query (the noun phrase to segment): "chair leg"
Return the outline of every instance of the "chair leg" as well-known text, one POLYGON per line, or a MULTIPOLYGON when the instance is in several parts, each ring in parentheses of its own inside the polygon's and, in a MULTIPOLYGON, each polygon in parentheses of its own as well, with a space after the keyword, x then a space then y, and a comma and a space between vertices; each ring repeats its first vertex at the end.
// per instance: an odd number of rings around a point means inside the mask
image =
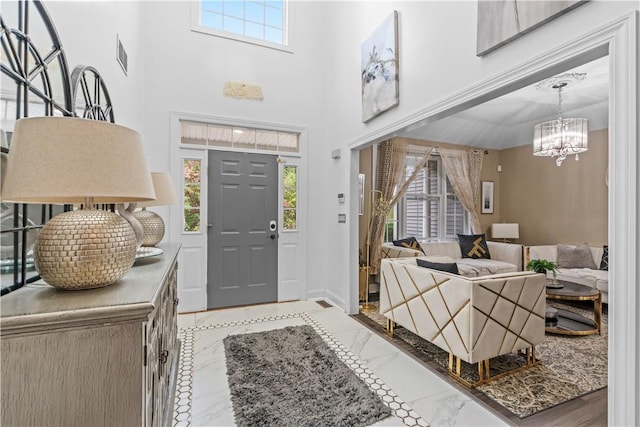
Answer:
MULTIPOLYGON (((467 387, 472 388, 480 384, 482 380, 478 382, 472 383, 464 379, 461 374, 461 364, 462 360, 458 357, 449 352, 449 370, 448 368, 449 375, 467 387)), ((478 367, 480 377, 482 378, 482 366, 479 362, 478 367)))
POLYGON ((477 363, 478 367, 478 375, 479 379, 477 384, 479 385, 480 384, 490 380, 491 379, 490 372, 490 359, 485 359, 487 360, 482 360, 477 363))
POLYGON ((448 371, 450 376, 457 380, 467 387, 472 388, 508 375, 536 366, 541 362, 535 358, 535 346, 531 346, 524 351, 519 351, 517 352, 525 358, 525 364, 514 369, 491 376, 490 367, 490 359, 482 360, 477 362, 478 381, 472 382, 462 378, 461 371, 461 359, 453 354, 449 353, 448 371))
POLYGON ((386 323, 386 329, 390 336, 393 337, 395 322, 390 319, 387 318, 386 323))

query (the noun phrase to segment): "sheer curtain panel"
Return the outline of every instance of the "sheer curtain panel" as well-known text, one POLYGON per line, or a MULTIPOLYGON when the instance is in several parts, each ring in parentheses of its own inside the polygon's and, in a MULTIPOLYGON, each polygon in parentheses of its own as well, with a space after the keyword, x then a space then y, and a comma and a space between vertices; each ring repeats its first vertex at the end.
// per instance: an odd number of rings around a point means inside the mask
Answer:
POLYGON ((388 140, 381 143, 378 148, 378 160, 376 174, 376 188, 373 192, 371 199, 370 223, 368 232, 369 270, 369 274, 377 274, 379 270, 382 246, 387 219, 391 209, 403 197, 411 183, 426 164, 433 147, 425 147, 425 153, 412 172, 410 176, 406 176, 407 143, 388 140))
POLYGON ((472 234, 481 233, 481 227, 474 197, 473 185, 471 180, 469 156, 467 151, 446 149, 439 149, 439 151, 445 170, 447 176, 453 188, 455 195, 469 213, 472 234))

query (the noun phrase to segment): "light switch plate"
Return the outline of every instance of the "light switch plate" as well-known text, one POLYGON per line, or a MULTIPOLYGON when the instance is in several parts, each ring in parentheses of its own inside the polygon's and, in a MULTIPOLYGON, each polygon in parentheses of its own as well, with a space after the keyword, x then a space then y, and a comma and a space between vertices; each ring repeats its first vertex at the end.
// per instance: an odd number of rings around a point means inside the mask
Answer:
POLYGON ((346 223, 346 214, 338 214, 338 222, 341 223, 346 223))

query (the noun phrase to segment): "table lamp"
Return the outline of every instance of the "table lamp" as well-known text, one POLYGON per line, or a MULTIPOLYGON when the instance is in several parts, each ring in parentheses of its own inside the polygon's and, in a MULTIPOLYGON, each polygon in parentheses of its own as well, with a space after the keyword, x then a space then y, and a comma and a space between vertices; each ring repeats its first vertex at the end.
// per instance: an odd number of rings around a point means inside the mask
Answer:
POLYGON ((66 212, 53 217, 38 234, 34 248, 35 268, 46 283, 61 289, 84 289, 102 287, 113 283, 126 274, 136 259, 136 237, 131 225, 122 217, 112 212, 95 209, 93 205, 151 200, 155 197, 150 174, 145 160, 143 142, 140 134, 134 130, 107 122, 68 117, 36 117, 16 120, 2 190, 2 197, 4 202, 48 204, 84 204, 84 209, 66 212))
POLYGON ((494 223, 491 228, 491 232, 492 238, 497 239, 502 239, 503 242, 508 242, 508 239, 519 239, 519 223, 494 223))
POLYGON ((151 175, 156 196, 155 200, 141 202, 136 205, 143 209, 132 213, 142 226, 143 232, 142 246, 154 246, 162 240, 165 232, 165 225, 163 219, 156 213, 145 209, 148 207, 177 204, 178 202, 172 180, 168 173, 154 172, 151 175))

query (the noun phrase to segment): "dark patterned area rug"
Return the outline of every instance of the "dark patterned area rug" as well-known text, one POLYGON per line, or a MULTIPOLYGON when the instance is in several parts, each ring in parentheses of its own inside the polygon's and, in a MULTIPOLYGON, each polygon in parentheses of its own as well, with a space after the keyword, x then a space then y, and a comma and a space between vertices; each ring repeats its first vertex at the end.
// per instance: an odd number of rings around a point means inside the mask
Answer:
POLYGON ((373 391, 336 355, 311 326, 304 325, 262 332, 228 336, 224 341, 228 379, 236 424, 240 426, 367 426, 390 415, 391 411, 373 391))
MULTIPOLYGON (((583 395, 607 387, 607 373, 608 346, 607 341, 607 316, 603 314, 603 335, 569 336, 547 334, 543 343, 536 346, 536 357, 543 362, 537 366, 498 379, 475 388, 520 418, 524 418, 583 395)), ((401 339, 416 349, 418 353, 446 368, 448 367, 448 353, 402 327, 397 326, 394 330, 394 336, 401 339)), ((490 365, 492 376, 523 364, 522 358, 515 354, 510 354, 491 359, 490 365)), ((476 365, 472 365, 462 362, 462 377, 470 381, 477 381, 478 377, 476 365)), ((552 303, 555 307, 573 311, 592 318, 594 312, 583 306, 570 306, 559 303, 552 303)), ((386 318, 375 312, 361 312, 383 328, 386 324, 386 318)))

